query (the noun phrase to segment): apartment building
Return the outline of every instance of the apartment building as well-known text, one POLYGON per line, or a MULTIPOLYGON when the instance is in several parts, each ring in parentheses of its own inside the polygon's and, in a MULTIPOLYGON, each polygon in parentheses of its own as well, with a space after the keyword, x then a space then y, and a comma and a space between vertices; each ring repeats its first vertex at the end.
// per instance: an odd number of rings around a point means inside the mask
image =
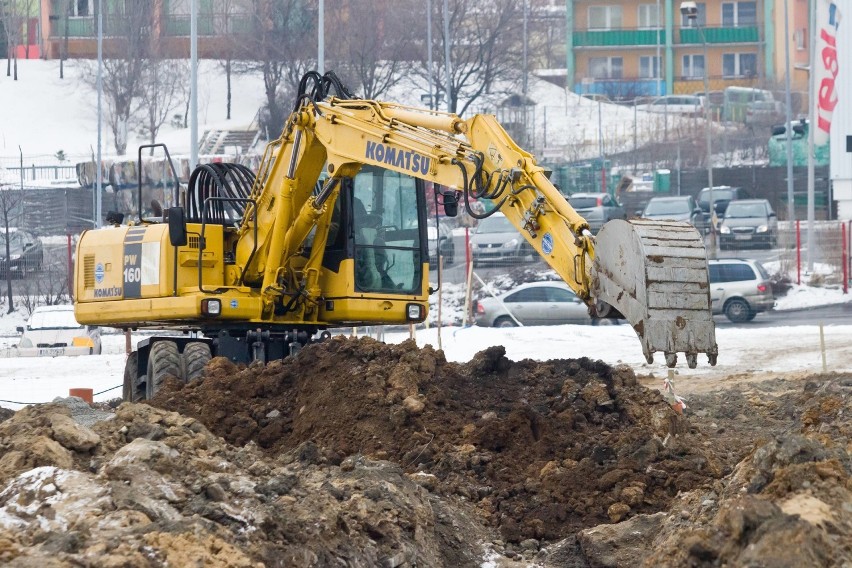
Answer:
MULTIPOLYGON (((680 3, 672 0, 567 0, 566 69, 570 89, 578 93, 605 95, 614 100, 662 94, 690 94, 703 91, 706 72, 710 91, 732 86, 776 88, 784 79, 784 3, 779 0, 707 0, 697 3, 698 15, 692 20, 681 14, 680 3)), ((791 65, 806 65, 808 60, 807 14, 808 0, 786 0, 789 9, 791 44, 791 65)), ((795 90, 807 92, 807 71, 799 70, 791 74, 795 90)))
MULTIPOLYGON (((40 0, 39 12, 31 16, 39 24, 41 56, 48 59, 58 59, 66 48, 68 58, 97 58, 97 0, 40 0)), ((199 57, 208 58, 222 57, 234 36, 251 33, 254 24, 249 2, 234 0, 197 0, 199 8, 197 21, 199 57)), ((146 11, 150 17, 145 23, 150 29, 149 37, 155 38, 162 53, 185 57, 189 52, 190 18, 190 0, 132 0, 138 2, 144 1, 148 7, 146 11)), ((103 8, 102 22, 104 33, 103 47, 105 56, 109 57, 112 49, 126 32, 127 19, 124 0, 101 0, 103 8)))

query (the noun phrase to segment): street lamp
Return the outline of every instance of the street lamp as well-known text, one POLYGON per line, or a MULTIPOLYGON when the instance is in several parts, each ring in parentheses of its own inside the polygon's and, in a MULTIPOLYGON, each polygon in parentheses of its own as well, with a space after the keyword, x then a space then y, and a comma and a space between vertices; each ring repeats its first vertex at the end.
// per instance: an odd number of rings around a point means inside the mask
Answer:
POLYGON ((703 46, 703 79, 705 100, 704 107, 707 170, 708 176, 708 190, 710 223, 710 258, 716 258, 716 238, 715 205, 713 194, 712 154, 710 124, 710 105, 708 72, 709 62, 707 52, 706 35, 702 26, 697 25, 698 9, 697 4, 693 1, 683 1, 680 6, 680 11, 690 22, 692 27, 698 28, 703 46))

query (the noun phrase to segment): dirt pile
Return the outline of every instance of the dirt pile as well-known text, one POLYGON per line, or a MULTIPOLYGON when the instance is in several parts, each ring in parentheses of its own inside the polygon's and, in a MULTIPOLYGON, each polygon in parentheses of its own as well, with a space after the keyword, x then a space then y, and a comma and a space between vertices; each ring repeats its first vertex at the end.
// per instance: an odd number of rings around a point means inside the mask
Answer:
POLYGON ((73 421, 66 406, 53 404, 23 409, 0 426, 0 564, 7 566, 206 566, 235 568, 265 566, 473 566, 482 555, 483 530, 457 507, 448 509, 394 465, 353 456, 332 467, 325 452, 308 442, 271 458, 252 444, 239 448, 228 445, 194 419, 141 404, 119 406, 114 418, 88 428, 73 421))
MULTIPOLYGON (((769 417, 770 426, 765 430, 755 429, 750 436, 770 439, 759 443, 729 476, 715 482, 711 488, 684 493, 673 502, 669 512, 650 516, 641 515, 622 523, 581 531, 579 538, 584 557, 591 566, 618 566, 631 565, 680 567, 743 566, 789 567, 812 566, 852 566, 852 442, 852 377, 819 376, 805 382, 803 390, 776 395, 750 396, 751 409, 735 405, 721 407, 743 411, 732 418, 743 416, 769 417), (772 428, 773 417, 789 417, 783 432, 772 428)), ((720 397, 732 401, 726 391, 720 397)))
POLYGON ((413 342, 390 346, 368 339, 336 339, 304 349, 296 358, 242 369, 221 358, 210 363, 204 380, 187 385, 171 382, 152 404, 194 418, 235 446, 255 443, 272 460, 310 441, 334 465, 361 456, 392 462, 433 493, 473 504, 487 527, 498 528, 503 540, 517 543, 531 539, 556 540, 583 528, 665 509, 678 492, 687 491, 722 476, 722 463, 715 458, 708 442, 656 393, 638 385, 632 371, 585 359, 509 362, 500 346, 481 352, 468 364, 451 364, 429 347, 419 350, 413 342))

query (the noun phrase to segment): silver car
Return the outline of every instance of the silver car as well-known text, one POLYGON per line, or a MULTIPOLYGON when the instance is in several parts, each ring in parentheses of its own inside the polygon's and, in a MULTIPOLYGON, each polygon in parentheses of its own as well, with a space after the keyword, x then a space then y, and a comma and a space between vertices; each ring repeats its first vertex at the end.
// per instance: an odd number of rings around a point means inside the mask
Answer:
POLYGON ((773 309, 775 301, 769 274, 759 262, 753 260, 737 259, 708 260, 711 301, 711 309, 714 314, 724 314, 732 322, 739 323, 753 320, 757 313, 773 309))
POLYGON ((514 261, 524 258, 531 258, 535 251, 526 241, 503 213, 496 213, 480 221, 470 238, 472 258, 475 267, 486 262, 499 262, 514 261))
POLYGON ((748 200, 736 200, 729 203, 719 229, 720 237, 720 248, 725 249, 742 247, 746 245, 755 245, 773 249, 777 244, 778 230, 777 216, 767 199, 750 199, 748 200))
POLYGON ((596 234, 605 223, 613 219, 627 219, 626 212, 613 196, 607 193, 574 193, 567 198, 571 207, 588 222, 592 233, 596 234))
POLYGON ((554 281, 525 283, 496 297, 485 297, 474 302, 474 311, 477 324, 481 326, 510 327, 521 325, 537 325, 588 324, 592 322, 587 307, 565 283, 554 281))
POLYGON ((702 232, 705 228, 704 215, 692 196, 670 196, 664 197, 660 197, 655 197, 650 200, 641 214, 641 218, 656 220, 665 220, 684 221, 688 222, 702 232))

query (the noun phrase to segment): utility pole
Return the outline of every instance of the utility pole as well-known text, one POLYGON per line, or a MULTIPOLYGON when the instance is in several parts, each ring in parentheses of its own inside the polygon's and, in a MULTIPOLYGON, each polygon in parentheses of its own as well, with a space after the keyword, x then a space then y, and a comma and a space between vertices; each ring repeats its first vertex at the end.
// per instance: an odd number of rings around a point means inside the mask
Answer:
POLYGON ((102 12, 103 6, 102 0, 98 0, 97 8, 98 12, 97 24, 98 30, 97 53, 98 62, 97 75, 97 131, 98 129, 97 142, 96 179, 96 204, 94 224, 96 228, 101 228, 102 210, 102 105, 103 83, 103 16, 102 12))
POLYGON ((712 259, 716 258, 717 252, 715 205, 713 191, 714 184, 713 179, 712 146, 710 123, 711 119, 710 113, 709 80, 709 63, 706 37, 704 27, 697 22, 698 14, 697 6, 693 3, 681 3, 681 13, 686 15, 693 27, 697 28, 701 36, 704 63, 703 67, 704 103, 705 134, 709 205, 710 227, 709 257, 712 259))
POLYGON ((434 93, 433 76, 432 31, 432 0, 427 0, 427 42, 428 66, 429 110, 437 110, 437 101, 433 94, 434 93))
POLYGON ((791 100, 791 80, 789 22, 789 15, 788 0, 784 0, 785 55, 785 103, 786 107, 785 114, 786 151, 787 171, 788 221, 792 224, 795 220, 794 188, 793 165, 793 159, 791 123, 792 119, 791 100))
POLYGON ((446 83, 447 111, 452 113, 452 87, 451 80, 450 57, 449 17, 448 0, 443 0, 443 22, 445 41, 445 63, 446 83))

